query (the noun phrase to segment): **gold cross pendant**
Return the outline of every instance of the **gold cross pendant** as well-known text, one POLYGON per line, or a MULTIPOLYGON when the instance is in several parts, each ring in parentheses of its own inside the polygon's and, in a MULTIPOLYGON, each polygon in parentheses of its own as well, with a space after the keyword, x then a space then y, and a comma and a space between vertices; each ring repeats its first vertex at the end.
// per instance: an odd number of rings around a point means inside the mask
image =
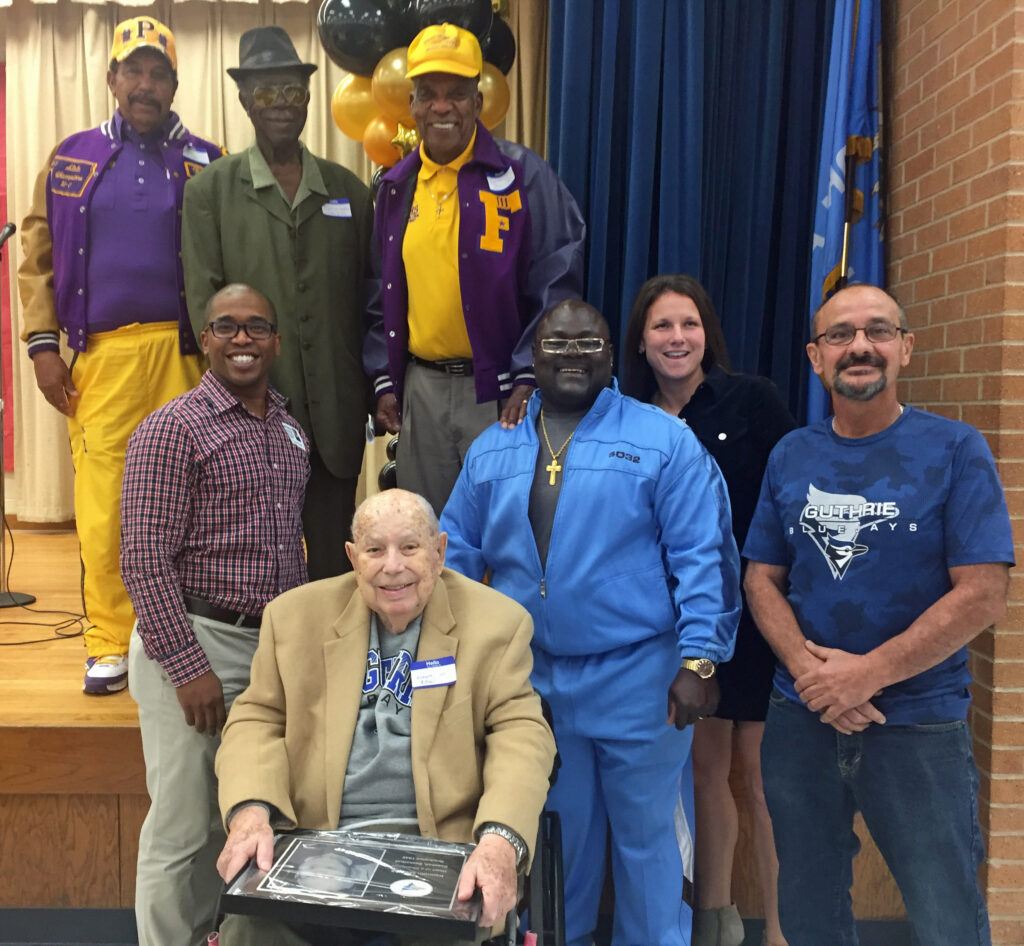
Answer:
POLYGON ((552 458, 551 463, 546 466, 544 469, 550 473, 549 486, 555 486, 557 473, 562 471, 563 467, 558 463, 556 458, 552 458))

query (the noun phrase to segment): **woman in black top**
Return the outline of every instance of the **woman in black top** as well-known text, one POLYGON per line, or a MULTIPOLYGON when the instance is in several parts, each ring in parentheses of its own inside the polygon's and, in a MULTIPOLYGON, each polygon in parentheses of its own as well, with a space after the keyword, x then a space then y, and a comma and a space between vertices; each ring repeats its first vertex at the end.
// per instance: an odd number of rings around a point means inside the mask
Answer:
MULTIPOLYGON (((667 274, 653 277, 641 287, 632 308, 625 338, 624 392, 684 419, 721 469, 731 501, 733 532, 740 551, 752 518, 769 453, 779 439, 796 426, 773 383, 763 378, 732 373, 721 326, 707 293, 692 276, 667 274)), ((732 862, 738 834, 738 815, 728 783, 735 737, 750 801, 754 846, 765 908, 767 946, 785 946, 777 914, 777 861, 760 776, 760 745, 776 659, 754 624, 744 600, 733 659, 717 668, 721 699, 716 715, 701 720, 694 726, 693 757, 696 826, 695 859, 697 902, 694 917, 692 946, 740 946, 744 928, 731 896, 732 862)))

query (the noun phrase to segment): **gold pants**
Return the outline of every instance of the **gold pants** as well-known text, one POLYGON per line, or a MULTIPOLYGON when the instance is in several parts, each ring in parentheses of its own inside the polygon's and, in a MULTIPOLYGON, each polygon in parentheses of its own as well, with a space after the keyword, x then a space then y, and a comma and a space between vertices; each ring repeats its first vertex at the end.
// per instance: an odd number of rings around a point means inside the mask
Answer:
POLYGON ((84 572, 83 591, 86 613, 92 625, 85 633, 88 656, 126 655, 135 615, 120 577, 120 499, 126 448, 131 434, 146 416, 173 398, 198 384, 203 371, 201 356, 180 355, 177 323, 130 324, 112 331, 89 335, 87 351, 78 354, 72 363, 72 379, 81 396, 73 401, 76 414, 68 420, 75 472, 75 514, 84 572))

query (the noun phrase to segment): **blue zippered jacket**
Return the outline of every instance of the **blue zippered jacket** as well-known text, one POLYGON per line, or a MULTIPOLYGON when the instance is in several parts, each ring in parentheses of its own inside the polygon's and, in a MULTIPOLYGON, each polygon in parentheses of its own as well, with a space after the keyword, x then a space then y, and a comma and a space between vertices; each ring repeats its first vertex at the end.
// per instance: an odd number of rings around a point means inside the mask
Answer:
POLYGON ((576 429, 564 460, 563 482, 554 519, 546 567, 542 568, 527 511, 539 448, 536 425, 542 395, 535 393, 529 402, 527 419, 512 431, 492 426, 473 443, 440 523, 448 535, 447 565, 478 581, 492 568, 491 586, 524 605, 534 619, 534 645, 555 656, 597 654, 665 633, 674 633, 681 657, 706 657, 718 663, 731 657, 740 610, 739 559, 732 533, 728 495, 718 467, 683 421, 621 394, 615 381, 600 394, 576 429))

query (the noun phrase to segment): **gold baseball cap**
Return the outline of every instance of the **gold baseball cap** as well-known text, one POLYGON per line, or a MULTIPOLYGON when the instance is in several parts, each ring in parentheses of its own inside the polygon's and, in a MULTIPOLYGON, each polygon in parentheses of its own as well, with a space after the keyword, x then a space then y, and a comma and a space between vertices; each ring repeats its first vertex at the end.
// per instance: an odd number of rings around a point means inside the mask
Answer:
POLYGON ((444 24, 427 26, 413 40, 408 49, 406 78, 410 79, 427 73, 438 72, 468 77, 479 76, 482 70, 482 54, 478 40, 472 33, 452 24, 444 24))
POLYGON ((110 62, 122 62, 139 48, 152 48, 166 56, 175 72, 177 67, 174 36, 168 27, 151 17, 140 16, 123 21, 116 26, 110 56, 110 62))

